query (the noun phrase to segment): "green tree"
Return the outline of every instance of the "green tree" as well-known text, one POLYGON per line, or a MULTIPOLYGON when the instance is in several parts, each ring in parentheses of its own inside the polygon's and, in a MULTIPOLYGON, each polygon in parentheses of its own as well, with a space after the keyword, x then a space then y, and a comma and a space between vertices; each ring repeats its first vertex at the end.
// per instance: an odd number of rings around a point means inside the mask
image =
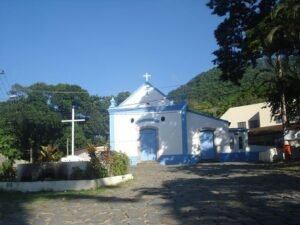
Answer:
POLYGON ((9 161, 13 162, 15 159, 19 159, 21 155, 21 154, 14 146, 14 137, 9 134, 5 133, 5 131, 0 126, 0 153, 6 157, 9 161))
POLYGON ((291 103, 299 99, 300 89, 294 86, 293 79, 299 85, 299 37, 299 1, 293 0, 283 0, 279 1, 275 0, 230 0, 226 1, 220 0, 209 0, 208 6, 213 10, 213 14, 224 17, 224 21, 219 25, 215 32, 216 39, 220 47, 214 53, 217 57, 214 61, 222 71, 222 79, 230 80, 238 84, 249 65, 256 67, 261 60, 267 62, 266 66, 261 69, 262 72, 266 71, 272 71, 274 75, 271 79, 266 79, 265 82, 269 88, 265 94, 269 102, 272 107, 273 113, 279 113, 282 119, 284 132, 288 124, 289 118, 293 117, 293 108, 291 103))
MULTIPOLYGON (((5 125, 5 134, 13 138, 12 148, 20 150, 24 159, 29 159, 29 149, 32 149, 34 158, 37 159, 39 155, 40 146, 54 145, 61 149, 66 149, 67 138, 70 138, 71 129, 69 124, 60 122, 64 119, 70 119, 72 106, 74 106, 76 111, 75 118, 85 118, 87 122, 76 123, 75 142, 75 147, 80 148, 85 147, 87 143, 100 144, 105 144, 107 140, 109 132, 108 127, 109 119, 107 110, 109 106, 111 97, 90 96, 87 91, 76 85, 65 84, 49 85, 42 83, 36 83, 27 87, 16 84, 12 87, 11 92, 14 98, 0 104, 0 123, 5 125)), ((121 101, 127 96, 127 92, 118 94, 117 98, 121 101)))

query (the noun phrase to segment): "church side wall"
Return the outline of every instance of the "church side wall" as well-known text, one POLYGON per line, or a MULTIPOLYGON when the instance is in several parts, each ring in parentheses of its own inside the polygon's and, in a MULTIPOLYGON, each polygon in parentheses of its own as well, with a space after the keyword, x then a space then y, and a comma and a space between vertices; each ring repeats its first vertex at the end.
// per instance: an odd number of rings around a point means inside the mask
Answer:
POLYGON ((230 151, 229 140, 228 126, 226 122, 206 116, 202 115, 192 112, 187 112, 187 125, 188 147, 188 154, 195 155, 200 155, 200 130, 214 130, 214 146, 217 154, 218 153, 230 151))

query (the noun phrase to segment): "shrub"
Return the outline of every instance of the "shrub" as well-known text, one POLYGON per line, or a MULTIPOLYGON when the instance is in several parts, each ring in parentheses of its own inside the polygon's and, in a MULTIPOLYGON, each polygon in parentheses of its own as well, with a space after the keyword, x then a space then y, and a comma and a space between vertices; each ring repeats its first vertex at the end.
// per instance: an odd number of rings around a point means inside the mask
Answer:
POLYGON ((5 161, 0 166, 0 180, 3 181, 14 181, 16 177, 16 170, 13 166, 13 161, 9 160, 5 161))
POLYGON ((114 151, 111 151, 112 159, 112 161, 110 165, 110 171, 112 176, 124 175, 125 174, 128 172, 128 168, 130 161, 127 155, 126 154, 114 151))
POLYGON ((129 159, 126 154, 113 151, 105 151, 101 153, 99 157, 92 158, 90 162, 86 171, 86 175, 89 179, 100 178, 106 177, 113 176, 123 175, 127 173, 129 164, 129 159))

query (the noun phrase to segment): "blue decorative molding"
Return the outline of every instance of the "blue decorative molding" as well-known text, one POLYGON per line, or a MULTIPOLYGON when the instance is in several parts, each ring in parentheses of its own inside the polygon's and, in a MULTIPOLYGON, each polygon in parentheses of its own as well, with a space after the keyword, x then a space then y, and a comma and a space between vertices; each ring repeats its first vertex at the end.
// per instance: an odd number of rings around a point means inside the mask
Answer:
POLYGON ((150 122, 159 123, 160 121, 161 120, 150 118, 146 118, 144 119, 140 119, 136 121, 136 124, 139 124, 145 122, 150 122))
POLYGON ((187 105, 185 105, 182 109, 181 114, 182 126, 181 124, 182 140, 182 152, 184 156, 188 154, 188 147, 187 138, 188 140, 187 133, 187 105))
POLYGON ((132 166, 136 166, 138 162, 138 157, 136 156, 132 156, 128 157, 130 158, 130 165, 132 166))
POLYGON ((114 115, 109 115, 109 126, 110 142, 110 149, 115 150, 115 132, 114 115))
POLYGON ((194 164, 198 163, 200 159, 199 155, 161 155, 159 159, 159 163, 163 165, 168 165, 185 164, 194 164))
POLYGON ((220 162, 242 162, 246 161, 255 162, 259 161, 259 152, 234 152, 232 153, 219 153, 219 158, 220 162))
POLYGON ((118 108, 120 107, 113 108, 109 108, 108 110, 110 114, 122 113, 127 112, 156 112, 173 111, 177 111, 181 110, 188 105, 184 102, 183 103, 173 104, 175 105, 159 106, 152 106, 144 107, 126 108, 118 108))

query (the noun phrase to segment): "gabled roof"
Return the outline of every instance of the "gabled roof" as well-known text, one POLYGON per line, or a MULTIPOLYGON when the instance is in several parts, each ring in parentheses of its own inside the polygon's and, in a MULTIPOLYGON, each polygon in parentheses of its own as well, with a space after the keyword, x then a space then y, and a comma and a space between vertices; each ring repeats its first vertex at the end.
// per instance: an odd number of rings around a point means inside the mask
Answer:
POLYGON ((135 91, 124 101, 116 108, 132 108, 150 106, 154 106, 167 105, 171 102, 167 99, 166 95, 156 88, 151 84, 148 82, 146 82, 135 91))
POLYGON ((188 109, 187 112, 195 114, 201 116, 212 119, 214 120, 223 122, 227 124, 230 124, 230 122, 226 120, 215 117, 204 113, 198 112, 188 109))

